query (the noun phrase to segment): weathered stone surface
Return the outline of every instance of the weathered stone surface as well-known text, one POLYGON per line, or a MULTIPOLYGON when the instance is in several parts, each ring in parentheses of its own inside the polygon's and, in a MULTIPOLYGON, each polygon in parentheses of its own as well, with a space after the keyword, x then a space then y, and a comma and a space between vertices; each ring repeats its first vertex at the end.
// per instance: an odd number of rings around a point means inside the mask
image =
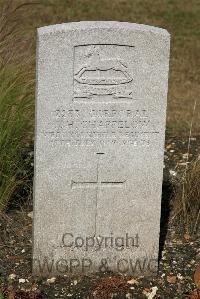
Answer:
POLYGON ((35 167, 34 200, 34 255, 33 272, 37 275, 86 273, 110 270, 127 274, 154 274, 157 268, 161 201, 161 196, 167 91, 169 52, 169 34, 163 29, 137 24, 114 22, 80 22, 38 28, 37 67, 37 85, 35 167))

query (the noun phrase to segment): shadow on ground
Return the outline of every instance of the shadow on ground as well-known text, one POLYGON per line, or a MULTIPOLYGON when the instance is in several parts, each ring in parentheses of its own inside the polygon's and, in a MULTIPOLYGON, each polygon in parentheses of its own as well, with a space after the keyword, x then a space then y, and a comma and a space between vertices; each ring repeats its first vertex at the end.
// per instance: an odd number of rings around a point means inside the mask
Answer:
POLYGON ((159 251, 159 262, 162 256, 162 253, 164 246, 168 229, 169 224, 169 220, 171 208, 171 205, 170 205, 173 194, 173 189, 174 191, 173 185, 169 178, 163 181, 162 190, 161 209, 160 231, 159 251))

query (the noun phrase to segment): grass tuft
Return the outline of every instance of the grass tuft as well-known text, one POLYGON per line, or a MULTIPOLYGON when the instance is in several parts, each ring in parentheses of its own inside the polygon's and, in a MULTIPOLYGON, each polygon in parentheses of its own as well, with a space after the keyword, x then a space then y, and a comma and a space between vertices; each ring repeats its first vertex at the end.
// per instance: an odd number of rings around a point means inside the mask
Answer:
POLYGON ((22 153, 22 148, 26 146, 32 138, 33 98, 33 82, 30 75, 31 58, 25 62, 24 58, 24 54, 28 51, 28 47, 25 41, 21 42, 21 38, 19 31, 21 27, 17 16, 18 12, 22 5, 16 7, 13 1, 9 1, 1 8, 0 15, 0 99, 0 212, 6 209, 8 203, 19 187, 26 182, 28 175, 26 171, 25 163, 27 163, 22 153))
POLYGON ((191 163, 182 179, 181 183, 177 188, 175 194, 174 205, 173 209, 174 213, 173 218, 176 222, 178 220, 182 224, 184 224, 184 228, 186 233, 193 234, 197 232, 200 227, 200 156, 197 160, 191 163))

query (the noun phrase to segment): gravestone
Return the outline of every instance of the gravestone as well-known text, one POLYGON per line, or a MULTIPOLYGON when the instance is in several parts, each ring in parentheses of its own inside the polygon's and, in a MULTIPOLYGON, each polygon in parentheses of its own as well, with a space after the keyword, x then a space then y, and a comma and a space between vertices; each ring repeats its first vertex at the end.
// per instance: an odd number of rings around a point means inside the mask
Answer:
POLYGON ((170 36, 166 30, 144 25, 116 22, 78 22, 44 27, 38 29, 37 61, 35 170, 34 191, 34 237, 33 272, 37 275, 55 275, 84 274, 109 271, 125 274, 138 275, 156 274, 158 264, 158 260, 163 162, 168 76, 169 50, 170 36))

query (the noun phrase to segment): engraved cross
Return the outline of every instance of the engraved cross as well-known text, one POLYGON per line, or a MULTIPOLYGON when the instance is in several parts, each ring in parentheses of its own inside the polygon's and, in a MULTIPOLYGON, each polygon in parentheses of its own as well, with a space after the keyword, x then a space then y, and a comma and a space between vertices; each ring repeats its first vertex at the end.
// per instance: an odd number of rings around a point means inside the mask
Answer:
POLYGON ((96 202, 95 221, 95 235, 96 233, 96 225, 97 215, 98 201, 99 191, 101 188, 108 187, 123 187, 125 184, 126 180, 122 181, 112 181, 114 180, 109 181, 105 181, 100 179, 99 174, 100 154, 101 155, 105 154, 103 153, 97 153, 98 157, 97 165, 97 169, 96 174, 97 172, 96 179, 97 180, 91 181, 93 180, 87 181, 79 181, 71 180, 71 187, 72 189, 85 188, 85 187, 90 188, 95 188, 96 190, 96 197, 95 202, 96 202))

